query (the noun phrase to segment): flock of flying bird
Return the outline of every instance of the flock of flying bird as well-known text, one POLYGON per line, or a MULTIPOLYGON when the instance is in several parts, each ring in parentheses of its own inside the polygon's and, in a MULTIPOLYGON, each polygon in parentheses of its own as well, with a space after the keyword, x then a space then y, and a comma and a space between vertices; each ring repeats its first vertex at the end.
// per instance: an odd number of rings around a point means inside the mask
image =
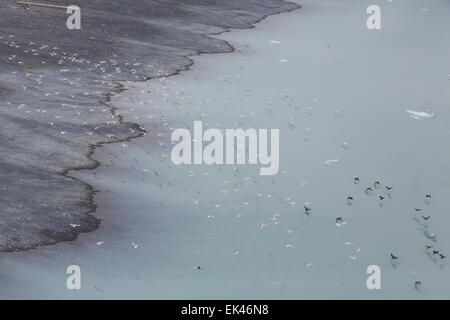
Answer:
MULTIPOLYGON (((195 94, 189 95, 187 88, 177 89, 171 86, 171 82, 166 79, 160 79, 160 84, 162 84, 162 88, 158 87, 151 90, 142 90, 142 93, 151 91, 161 96, 162 101, 157 102, 151 101, 152 104, 163 103, 165 107, 157 106, 160 117, 166 120, 171 116, 163 114, 161 110, 168 111, 170 105, 174 105, 178 113, 184 113, 189 117, 195 118, 199 116, 204 117, 206 109, 200 109, 200 107, 210 106, 211 99, 205 99, 205 97, 195 96, 195 94), (195 100, 197 99, 202 100, 196 107, 194 112, 188 108, 184 109, 179 107, 181 105, 187 106, 193 102, 187 103, 188 100, 195 100)), ((372 185, 365 188, 364 193, 368 196, 376 196, 379 202, 379 206, 383 207, 384 200, 391 199, 394 187, 389 185, 382 186, 381 181, 375 181, 372 185)), ((441 251, 434 249, 434 245, 424 245, 432 256, 436 257, 440 260, 446 259, 446 255, 441 251)), ((283 95, 281 100, 294 107, 295 111, 301 109, 300 105, 294 102, 292 97, 283 95)), ((267 109, 267 116, 271 118, 275 117, 275 112, 273 108, 274 99, 270 97, 267 109)), ((308 217, 312 216, 313 208, 309 202, 305 202, 303 206, 304 212, 308 217)), ((390 252, 389 258, 392 262, 396 262, 400 260, 400 256, 390 252)), ((336 225, 341 225, 346 224, 342 215, 335 218, 336 225)), ((295 130, 295 126, 292 118, 290 116, 288 126, 290 130, 295 130)), ((419 218, 425 223, 432 217, 429 215, 420 215, 419 218)), ((354 196, 347 196, 347 203, 350 207, 355 200, 354 196)), ((418 291, 423 282, 418 280, 414 282, 414 286, 418 291)), ((271 219, 275 224, 279 222, 279 214, 275 214, 271 219)), ((425 195, 425 202, 428 206, 431 201, 431 194, 425 195)), ((229 85, 231 84, 229 75, 220 78, 229 85)), ((307 107, 306 114, 313 115, 314 107, 307 107)), ((352 182, 356 185, 360 184, 360 177, 355 177, 352 182)), ((263 228, 268 224, 260 222, 257 227, 263 228)), ((199 205, 199 199, 193 199, 194 205, 199 205)), ((421 213, 423 209, 415 208, 416 213, 421 213)), ((428 234, 428 238, 435 241, 432 234, 428 234)), ((288 244, 285 248, 293 248, 293 244, 288 244)), ((313 266, 312 262, 307 264, 308 269, 313 266)), ((189 170, 190 177, 194 175, 193 171, 189 170)), ((211 214, 207 217, 212 219, 216 217, 211 214)), ((184 120, 184 124, 189 125, 189 121, 184 120)), ((241 119, 237 124, 243 124, 241 119)), ((222 205, 217 205, 216 208, 222 207, 222 205)), ((357 258, 352 256, 350 257, 354 260, 357 258)), ((293 232, 289 228, 288 233, 293 232)), ((198 266, 198 270, 204 267, 198 266)), ((178 83, 173 80, 173 84, 178 83)), ((236 185, 235 189, 240 189, 236 185)), ((350 241, 348 245, 353 245, 350 241)), ((357 248, 357 253, 361 249, 357 248)), ((168 133, 160 134, 163 136, 168 133)), ((161 142, 160 145, 165 145, 161 142)), ((171 161, 166 157, 169 162, 171 161)))
MULTIPOLYGON (((164 103, 164 108, 158 107, 158 112, 160 112, 160 117, 167 120, 171 116, 161 113, 163 109, 167 112, 169 105, 174 105, 178 113, 184 112, 189 117, 194 117, 205 114, 206 109, 195 108, 194 115, 188 110, 184 110, 178 107, 182 104, 187 106, 187 100, 204 99, 204 97, 189 95, 187 89, 178 90, 175 88, 168 89, 172 86, 170 81, 164 82, 168 79, 160 79, 160 84, 162 84, 162 88, 152 89, 151 91, 160 95, 163 101, 154 103, 164 103)), ((376 196, 379 202, 379 206, 383 207, 384 200, 391 199, 394 187, 389 185, 382 186, 381 181, 375 181, 372 185, 365 188, 364 193, 368 196, 376 196)), ((442 260, 446 258, 445 254, 438 250, 431 250, 435 245, 426 245, 427 250, 434 256, 442 260)), ((312 215, 313 209, 309 202, 305 202, 303 206, 305 214, 309 217, 312 215)), ((268 103, 270 103, 267 116, 274 117, 275 112, 271 106, 275 101, 271 98, 268 103)), ((335 220, 337 226, 346 224, 343 216, 337 216, 335 220)), ((392 253, 388 256, 392 262, 396 262, 400 259, 398 255, 392 253)), ((419 218, 425 223, 432 217, 429 215, 420 215, 419 218)), ((350 207, 355 200, 354 196, 347 196, 347 203, 350 207)), ((275 224, 279 223, 280 214, 275 214, 271 219, 275 224)), ((414 286, 418 291, 423 282, 418 280, 414 282, 414 286)), ((425 203, 430 204, 431 198, 431 194, 425 195, 425 203)), ((289 129, 294 131, 295 127, 291 118, 289 121, 289 129)), ((292 104, 292 98, 283 96, 282 100, 292 104)), ((356 185, 360 184, 360 177, 355 177, 352 182, 356 185)), ((199 105, 205 106, 210 104, 211 99, 207 99, 199 105)), ((199 199, 193 199, 194 205, 199 205, 199 199)), ((257 225, 262 228, 268 225, 262 222, 257 225)), ((300 109, 298 103, 295 103, 295 111, 300 109)), ((307 264, 307 268, 311 268, 314 264, 311 262, 307 264)), ((216 218, 212 213, 207 217, 210 219, 216 218)), ((293 248, 293 244, 287 244, 285 248, 293 248)), ((229 84, 228 76, 224 76, 225 82, 229 84)), ((421 213, 423 209, 415 208, 416 212, 421 213)), ((194 176, 193 170, 189 170, 189 175, 194 176)), ((312 112, 312 108, 308 108, 307 113, 312 112)), ((217 208, 223 207, 221 204, 215 207, 217 208)), ((288 227, 288 233, 293 232, 288 227)), ((198 266, 198 269, 203 269, 203 266, 198 266)), ((190 124, 185 119, 185 124, 190 124)), ((248 178, 251 180, 256 183, 256 180, 248 178)), ((234 254, 236 254, 240 251, 236 250, 234 254)), ((226 190, 226 195, 230 190, 226 190)), ((354 245, 348 241, 349 245, 354 245)), ((355 256, 350 257, 355 260, 355 256)), ((148 91, 142 90, 143 93, 148 91)), ((238 186, 234 186, 238 190, 238 186)), ((164 146, 164 143, 159 144, 164 146)), ((235 170, 235 175, 238 173, 235 170)), ((359 247, 356 252, 359 252, 359 247)), ((163 137, 165 134, 161 134, 163 137)))
MULTIPOLYGON (((431 254, 433 256, 437 256, 441 260, 442 260, 448 257, 438 250, 434 249, 435 245, 426 244, 425 246, 427 254, 431 254)), ((365 194, 369 195, 373 195, 374 190, 379 189, 381 185, 380 181, 375 181, 372 186, 365 188, 365 194)), ((393 188, 393 186, 385 186, 386 194, 391 200, 391 191, 393 188)), ((390 253, 390 260, 394 262, 399 261, 399 256, 393 253, 390 253)), ((431 194, 425 194, 425 204, 430 205, 432 197, 431 194)), ((422 281, 418 280, 414 282, 414 286, 416 290, 419 290, 422 284, 422 281)), ((428 221, 431 217, 430 215, 426 216, 420 214, 420 218, 424 221, 428 221)), ((353 197, 348 195, 347 200, 348 205, 351 205, 353 201, 353 197)), ((343 223, 343 217, 336 217, 336 223, 343 223)), ((358 185, 360 182, 359 177, 354 177, 354 184, 358 185)), ((424 210, 420 208, 414 208, 415 213, 419 213, 424 210)), ((378 195, 378 199, 381 201, 385 199, 385 197, 381 195, 378 195)), ((308 212, 312 209, 305 207, 305 212, 308 212)), ((428 237, 435 241, 434 234, 433 237, 428 237)), ((395 264, 392 264, 394 267, 395 269, 395 264)), ((417 222, 417 218, 414 218, 417 222)), ((382 203, 379 204, 382 206, 382 203)))
MULTIPOLYGON (((440 260, 447 258, 447 256, 438 250, 434 250, 435 245, 425 245, 426 250, 433 250, 429 252, 434 256, 438 256, 440 260)), ((373 185, 365 189, 365 193, 368 195, 373 195, 374 190, 379 189, 381 185, 380 181, 375 181, 373 185)), ((391 192, 390 192, 393 188, 393 186, 385 186, 386 194, 391 199, 391 192)), ((432 198, 431 194, 425 194, 425 202, 428 206, 432 198)), ((306 216, 310 216, 312 208, 306 205, 304 207, 306 216)), ((393 262, 399 260, 399 256, 392 253, 390 253, 390 258, 393 262)), ((336 224, 340 224, 344 222, 344 217, 340 216, 335 219, 336 224)), ((347 204, 352 205, 354 198, 351 196, 347 196, 347 204)), ((431 217, 430 215, 426 216, 420 215, 423 221, 428 221, 431 217)), ((360 177, 355 177, 353 181, 356 185, 360 183, 360 177)), ((385 199, 386 196, 378 195, 378 199, 381 201, 385 199)), ((420 212, 424 209, 418 208, 414 208, 415 212, 420 212)), ((421 284, 421 281, 416 281, 416 287, 421 284)), ((382 206, 382 203, 379 205, 382 206)))
MULTIPOLYGON (((51 56, 60 54, 61 58, 59 61, 61 64, 67 60, 75 64, 86 64, 90 65, 89 71, 96 71, 102 74, 103 81, 107 81, 112 80, 114 74, 119 74, 122 72, 128 72, 134 75, 138 72, 133 68, 139 67, 140 63, 126 63, 123 69, 119 66, 117 61, 113 59, 96 63, 80 58, 75 55, 70 55, 63 52, 61 53, 58 48, 50 48, 47 46, 39 46, 38 50, 36 49, 30 49, 25 51, 26 54, 38 55, 40 50, 48 50, 51 56), (108 64, 111 70, 105 69, 108 64)), ((365 195, 372 196, 378 192, 377 197, 380 206, 382 207, 386 197, 390 199, 393 186, 384 186, 384 193, 380 194, 381 184, 379 181, 375 181, 372 186, 365 188, 365 195)), ((430 256, 440 260, 446 259, 447 255, 435 248, 435 245, 425 244, 426 251, 430 256)), ((294 102, 292 97, 284 95, 281 99, 288 104, 293 106, 295 110, 300 110, 300 105, 294 102)), ((271 118, 275 117, 275 113, 272 105, 275 102, 270 97, 268 106, 266 110, 267 116, 271 118)), ((432 217, 429 215, 422 215, 423 208, 414 208, 415 212, 419 214, 423 223, 425 223, 432 217)), ((312 206, 308 203, 304 203, 304 212, 309 217, 312 213, 312 206)), ((61 82, 73 84, 73 81, 79 81, 79 79, 60 78, 61 82)), ((293 118, 289 117, 288 126, 291 131, 295 129, 293 118)), ((335 218, 336 225, 345 223, 344 217, 340 216, 335 218)), ((178 98, 187 98, 185 89, 178 91, 178 98)), ((390 260, 397 261, 400 259, 399 255, 390 252, 390 260)), ((11 35, 5 43, 12 46, 17 46, 11 35)), ((354 196, 347 196, 347 203, 350 207, 354 201, 354 196)), ((432 196, 428 193, 425 197, 425 203, 430 204, 432 196)), ((305 112, 310 115, 314 112, 314 107, 308 107, 305 112)), ((133 110, 123 110, 116 113, 121 114, 133 113, 133 110)), ((163 116, 159 108, 160 115, 160 119, 164 119, 165 126, 168 123, 167 118, 163 116)), ((359 177, 355 177, 352 182, 357 186, 360 182, 359 177)), ((422 284, 418 279, 414 284, 417 290, 422 284)), ((167 99, 168 92, 163 90, 159 93, 167 99)), ((202 113, 198 108, 194 113, 194 117, 202 113)), ((15 61, 17 56, 10 56, 8 61, 15 61)), ((222 80, 229 84, 230 81, 226 75, 222 80)), ((59 71, 65 74, 70 70, 63 68, 59 71)), ((35 79, 39 85, 42 80, 41 78, 35 79)), ((143 176, 150 171, 144 168, 143 176)), ((274 216, 272 221, 277 222, 278 216, 274 216)), ((209 103, 208 99, 204 101, 204 105, 209 103)), ((189 116, 188 110, 182 110, 189 116)), ((155 171, 155 176, 159 176, 159 172, 155 171)), ((132 243, 135 249, 139 245, 132 243)), ((312 267, 312 263, 308 263, 308 267, 312 267)), ((17 64, 24 64, 21 60, 17 64)), ((184 103, 184 101, 180 101, 176 104, 184 103)), ((165 81, 165 78, 161 78, 160 81, 165 81)), ((137 115, 134 120, 139 120, 137 115)), ((139 104, 145 104, 141 100, 139 104)), ((293 245, 287 245, 288 249, 293 245)), ((197 269, 203 269, 199 265, 197 269)), ((161 133, 162 136, 168 132, 161 133)), ((161 142, 159 146, 164 146, 161 142)), ((240 186, 235 186, 236 190, 240 186)), ((433 239, 432 234, 429 239, 433 239)), ((29 45, 35 45, 33 42, 29 45)), ((243 68, 241 64, 241 72, 243 68)), ((145 115, 140 116, 145 118, 145 115)), ((264 223, 259 226, 264 226, 264 223)), ((146 93, 150 91, 145 90, 146 93)))

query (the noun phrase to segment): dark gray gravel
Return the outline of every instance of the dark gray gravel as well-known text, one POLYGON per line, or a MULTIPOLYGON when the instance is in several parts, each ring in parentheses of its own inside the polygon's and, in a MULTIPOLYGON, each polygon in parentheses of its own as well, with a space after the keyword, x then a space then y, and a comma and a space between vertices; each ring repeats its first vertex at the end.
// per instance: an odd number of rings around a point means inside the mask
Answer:
POLYGON ((232 51, 232 47, 225 42, 204 35, 222 32, 229 28, 248 28, 265 16, 298 8, 295 4, 279 0, 129 0, 125 1, 75 0, 44 1, 61 5, 80 5, 82 14, 82 30, 68 30, 66 26, 67 15, 64 10, 33 7, 30 11, 15 5, 15 1, 0 0, 0 236, 0 251, 14 251, 75 239, 80 232, 88 232, 97 228, 100 222, 91 214, 96 210, 92 198, 93 191, 90 186, 67 175, 67 170, 97 167, 97 163, 90 156, 95 145, 138 137, 142 131, 137 124, 123 123, 107 103, 109 95, 121 90, 116 80, 141 80, 174 73, 191 65, 188 55, 232 51))

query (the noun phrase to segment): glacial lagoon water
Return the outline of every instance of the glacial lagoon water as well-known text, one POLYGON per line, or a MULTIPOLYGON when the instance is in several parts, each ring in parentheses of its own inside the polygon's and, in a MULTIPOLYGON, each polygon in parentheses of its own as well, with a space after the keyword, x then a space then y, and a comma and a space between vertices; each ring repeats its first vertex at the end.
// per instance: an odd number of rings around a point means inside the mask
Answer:
POLYGON ((450 252, 449 216, 450 168, 448 145, 450 134, 450 13, 448 1, 403 0, 381 1, 382 30, 368 31, 365 23, 368 1, 304 0, 300 10, 268 18, 251 30, 239 30, 217 36, 230 42, 236 49, 234 53, 196 56, 192 68, 177 75, 144 82, 123 83, 127 90, 114 97, 111 102, 127 121, 138 122, 148 133, 139 139, 97 147, 94 157, 102 163, 96 170, 70 173, 97 188, 95 199, 102 222, 98 231, 81 235, 78 240, 26 252, 2 254, 0 258, 1 298, 236 298, 306 299, 315 298, 449 298, 450 274, 447 261, 424 247, 430 245, 444 255, 450 252), (174 165, 171 159, 171 133, 176 127, 192 130, 194 121, 202 121, 205 128, 280 129, 280 168, 276 175, 260 176, 259 165, 174 165), (81 266, 82 290, 67 290, 65 269, 72 264, 81 266), (381 290, 368 290, 366 268, 377 264, 381 270, 381 290), (414 287, 415 280, 423 282, 418 289, 414 287), (395 262, 390 259, 391 253, 399 257, 395 262))

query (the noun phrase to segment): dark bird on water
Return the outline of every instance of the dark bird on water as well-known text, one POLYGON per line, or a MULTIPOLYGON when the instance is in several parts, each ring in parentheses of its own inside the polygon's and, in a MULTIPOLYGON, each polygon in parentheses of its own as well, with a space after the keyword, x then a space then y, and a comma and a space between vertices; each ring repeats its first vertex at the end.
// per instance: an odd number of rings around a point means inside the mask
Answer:
POLYGON ((439 251, 437 250, 433 250, 433 255, 439 254, 439 251))
POLYGON ((379 196, 380 201, 381 200, 384 200, 384 197, 383 196, 379 196))
POLYGON ((418 208, 414 208, 415 211, 418 212, 422 211, 422 209, 418 208))
POLYGON ((393 189, 393 185, 392 187, 386 186, 385 187, 388 191, 392 189, 393 189))
POLYGON ((375 181, 374 183, 374 187, 377 188, 380 186, 380 182, 379 181, 375 181))
POLYGON ((358 184, 360 180, 359 179, 357 176, 355 179, 354 177, 354 183, 357 184, 358 184))
POLYGON ((369 187, 367 188, 366 189, 366 193, 369 193, 373 191, 374 190, 370 187, 369 187))
POLYGON ((352 196, 348 196, 347 199, 347 203, 350 207, 353 203, 353 197, 352 196))
POLYGON ((336 219, 336 223, 342 223, 343 221, 343 217, 337 217, 336 219))
POLYGON ((432 216, 426 216, 428 217, 422 216, 421 216, 425 221, 427 220, 432 216))
POLYGON ((435 246, 431 245, 425 245, 426 249, 430 249, 435 246))
POLYGON ((305 212, 308 212, 312 209, 306 206, 304 206, 305 212))
POLYGON ((415 281, 414 284, 415 289, 418 290, 419 290, 419 289, 422 284, 422 282, 420 281, 415 281))
POLYGON ((446 256, 442 254, 439 254, 441 259, 447 258, 446 257, 446 256))
POLYGON ((392 260, 396 260, 400 257, 394 255, 391 253, 390 255, 392 260))
POLYGON ((430 194, 427 194, 425 197, 425 198, 430 199, 432 198, 430 194))

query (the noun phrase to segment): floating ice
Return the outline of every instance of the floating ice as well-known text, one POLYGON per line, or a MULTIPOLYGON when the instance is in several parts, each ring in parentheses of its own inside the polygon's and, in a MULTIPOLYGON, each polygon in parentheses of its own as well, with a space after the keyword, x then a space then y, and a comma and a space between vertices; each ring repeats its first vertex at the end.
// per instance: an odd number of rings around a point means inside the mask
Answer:
POLYGON ((430 114, 426 112, 420 111, 415 111, 407 109, 406 111, 410 114, 410 117, 414 119, 419 120, 423 118, 429 118, 433 117, 433 114, 430 114))
POLYGON ((336 159, 332 159, 325 161, 326 166, 327 165, 330 165, 338 162, 340 160, 336 159))

